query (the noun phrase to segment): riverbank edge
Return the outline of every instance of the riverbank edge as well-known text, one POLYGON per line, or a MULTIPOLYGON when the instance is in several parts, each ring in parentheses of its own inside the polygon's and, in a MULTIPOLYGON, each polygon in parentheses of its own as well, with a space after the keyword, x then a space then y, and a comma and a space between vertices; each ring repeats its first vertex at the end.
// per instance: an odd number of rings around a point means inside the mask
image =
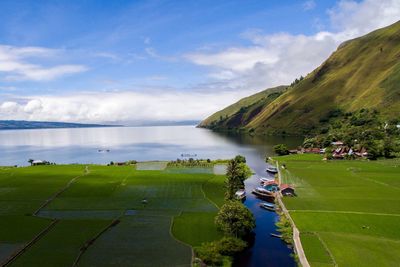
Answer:
MULTIPOLYGON (((301 241, 300 236, 300 232, 294 222, 289 212, 285 206, 282 200, 282 195, 279 191, 276 195, 276 198, 277 202, 281 208, 282 211, 289 221, 292 227, 293 233, 293 241, 294 251, 297 256, 298 261, 301 266, 306 267, 310 267, 310 265, 306 257, 301 241)), ((275 162, 278 172, 278 180, 279 186, 282 182, 281 173, 279 163, 279 161, 271 158, 268 159, 274 162, 275 162)))

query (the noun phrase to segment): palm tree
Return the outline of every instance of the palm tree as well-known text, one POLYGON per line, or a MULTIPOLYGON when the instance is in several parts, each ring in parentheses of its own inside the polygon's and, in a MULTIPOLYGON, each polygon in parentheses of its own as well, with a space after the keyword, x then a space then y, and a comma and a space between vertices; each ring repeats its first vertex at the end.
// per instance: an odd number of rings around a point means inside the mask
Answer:
POLYGON ((33 159, 29 159, 28 161, 31 165, 32 167, 33 164, 34 159, 33 161, 33 159))

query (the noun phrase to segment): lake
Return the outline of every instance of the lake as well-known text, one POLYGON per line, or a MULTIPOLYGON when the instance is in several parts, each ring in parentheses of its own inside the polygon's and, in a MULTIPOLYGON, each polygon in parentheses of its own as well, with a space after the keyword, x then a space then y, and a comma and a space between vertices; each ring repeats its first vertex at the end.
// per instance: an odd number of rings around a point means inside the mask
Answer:
POLYGON ((302 138, 287 137, 255 136, 217 133, 204 129, 199 129, 192 126, 160 126, 158 127, 121 127, 56 129, 14 130, 0 131, 0 165, 16 165, 23 166, 28 165, 28 159, 45 160, 59 164, 68 163, 87 163, 106 164, 113 160, 114 162, 132 160, 144 161, 149 160, 172 160, 190 155, 196 158, 224 159, 233 157, 238 154, 245 155, 248 165, 257 173, 246 181, 247 198, 244 203, 252 212, 256 219, 255 237, 250 248, 236 258, 234 266, 297 266, 291 256, 292 251, 280 240, 269 235, 276 232, 275 222, 279 219, 275 213, 264 210, 259 207, 260 200, 250 193, 253 188, 259 185, 258 177, 268 175, 265 171, 266 164, 264 160, 266 155, 273 155, 272 146, 279 143, 285 143, 290 147, 295 147, 301 144, 302 138))

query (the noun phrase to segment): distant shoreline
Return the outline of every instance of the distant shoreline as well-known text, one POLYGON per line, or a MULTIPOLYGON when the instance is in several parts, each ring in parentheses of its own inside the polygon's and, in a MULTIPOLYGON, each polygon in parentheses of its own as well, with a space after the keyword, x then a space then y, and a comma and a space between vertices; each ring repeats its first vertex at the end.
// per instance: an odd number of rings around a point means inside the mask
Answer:
POLYGON ((120 127, 123 125, 117 125, 95 124, 73 123, 62 122, 58 122, 36 121, 14 120, 0 120, 0 130, 19 130, 42 129, 48 129, 71 128, 84 128, 107 127, 120 127))

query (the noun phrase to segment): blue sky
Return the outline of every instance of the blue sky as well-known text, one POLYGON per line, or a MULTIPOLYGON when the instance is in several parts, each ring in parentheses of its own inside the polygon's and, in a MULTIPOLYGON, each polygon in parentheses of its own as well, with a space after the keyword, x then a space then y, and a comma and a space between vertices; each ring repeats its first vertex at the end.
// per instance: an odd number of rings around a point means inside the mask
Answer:
POLYGON ((305 75, 320 64, 342 41, 359 36, 371 30, 394 23, 399 17, 400 7, 397 0, 375 1, 371 0, 357 1, 281 1, 275 0, 215 1, 0 1, 0 15, 2 22, 0 26, 0 119, 58 120, 92 122, 200 119, 242 97, 269 87, 289 83, 298 76, 305 75))

